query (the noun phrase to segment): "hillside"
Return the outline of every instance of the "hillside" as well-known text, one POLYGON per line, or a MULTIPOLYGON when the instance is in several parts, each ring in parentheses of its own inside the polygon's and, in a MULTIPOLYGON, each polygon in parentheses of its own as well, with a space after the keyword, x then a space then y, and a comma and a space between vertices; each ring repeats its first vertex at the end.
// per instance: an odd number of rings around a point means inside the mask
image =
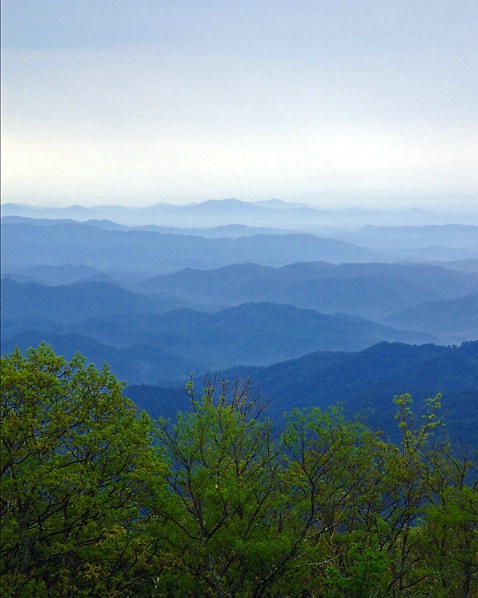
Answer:
POLYGON ((278 268, 267 267, 255 264, 239 264, 208 271, 187 269, 176 273, 155 277, 139 285, 138 289, 148 293, 166 292, 185 298, 214 303, 240 304, 246 302, 273 302, 293 305, 297 307, 313 309, 326 313, 342 312, 372 319, 385 317, 393 313, 426 301, 463 297, 478 291, 478 275, 429 265, 372 263, 335 265, 328 263, 317 262, 313 263, 297 263, 278 268))
POLYGON ((154 313, 187 306, 193 304, 167 294, 149 296, 124 289, 114 284, 94 281, 76 283, 68 285, 49 286, 36 283, 22 283, 7 279, 3 279, 1 287, 2 325, 10 328, 13 324, 23 328, 46 321, 54 320, 61 324, 65 323, 69 324, 79 322, 87 318, 127 314, 133 315, 154 313))
POLYGON ((411 226, 367 226, 351 231, 337 232, 335 236, 339 239, 362 246, 374 251, 379 251, 386 261, 407 260, 424 262, 437 261, 464 262, 478 258, 478 226, 474 224, 450 224, 419 226, 415 225, 411 226))
POLYGON ((10 351, 16 344, 23 349, 44 340, 53 344, 55 350, 70 355, 79 350, 96 363, 109 362, 118 376, 132 382, 155 382, 170 378, 182 379, 191 371, 223 368, 241 364, 267 365, 319 350, 358 350, 383 340, 425 343, 433 338, 422 333, 401 331, 360 318, 341 314, 329 315, 288 305, 264 303, 250 303, 210 313, 189 309, 174 309, 174 296, 143 296, 106 283, 81 283, 63 286, 44 286, 33 283, 22 284, 7 280, 2 287, 2 323, 3 351, 10 351), (87 338, 93 343, 91 352, 85 344, 87 338), (166 363, 159 363, 162 354, 168 357, 166 363), (126 356, 129 349, 130 358, 126 367, 126 356), (123 353, 118 357, 119 348, 123 353))
POLYGON ((444 343, 458 343, 466 339, 478 339, 478 294, 455 299, 425 302, 391 315, 384 320, 388 325, 409 330, 417 330, 434 335, 444 343))
POLYGON ((167 234, 136 229, 130 230, 108 230, 76 222, 65 222, 46 226, 30 224, 2 224, 2 257, 4 274, 44 265, 57 266, 68 264, 89 266, 114 277, 114 272, 145 272, 145 278, 155 273, 176 271, 186 267, 212 268, 235 263, 255 262, 266 265, 278 266, 304 260, 308 261, 323 260, 335 263, 369 261, 375 258, 374 252, 343 241, 303 234, 269 235, 256 235, 237 238, 209 238, 187 235, 167 234))
MULTIPOLYGON (((183 356, 169 351, 167 347, 159 347, 146 343, 132 343, 126 346, 114 346, 99 342, 92 338, 77 332, 69 332, 57 333, 53 325, 47 331, 27 330, 8 338, 2 338, 2 354, 11 353, 17 346, 23 352, 30 347, 36 347, 45 341, 59 354, 71 359, 78 352, 87 357, 88 363, 92 363, 99 367, 106 363, 121 380, 139 383, 143 381, 176 380, 186 377, 190 371, 190 362, 187 355, 183 356)), ((198 360, 202 370, 206 370, 208 366, 207 362, 198 360)))
POLYGON ((78 282, 95 281, 108 282, 114 284, 118 282, 96 269, 79 264, 75 265, 65 264, 64 265, 54 266, 45 265, 22 269, 16 271, 5 276, 4 280, 10 280, 23 283, 28 282, 33 282, 48 285, 66 285, 78 282))
MULTIPOLYGON (((441 393, 443 407, 447 414, 447 428, 453 441, 457 444, 466 442, 477 446, 476 430, 478 426, 478 341, 455 347, 446 347, 429 344, 420 346, 383 342, 359 352, 318 352, 296 359, 261 368, 235 368, 218 373, 219 379, 252 379, 253 387, 260 388, 265 397, 271 397, 269 411, 277 417, 283 412, 295 407, 322 407, 343 402, 346 413, 350 415, 361 413, 370 425, 384 429, 391 435, 395 435, 393 418, 396 406, 392 403, 393 396, 405 393, 412 393, 415 403, 415 411, 422 409, 425 398, 441 393)), ((144 386, 129 386, 126 393, 142 408, 169 416, 172 411, 171 396, 177 397, 178 405, 184 406, 184 391, 179 389, 173 394, 170 388, 162 394, 161 388, 144 386)), ((197 388, 200 393, 201 379, 198 375, 196 379, 197 388)))

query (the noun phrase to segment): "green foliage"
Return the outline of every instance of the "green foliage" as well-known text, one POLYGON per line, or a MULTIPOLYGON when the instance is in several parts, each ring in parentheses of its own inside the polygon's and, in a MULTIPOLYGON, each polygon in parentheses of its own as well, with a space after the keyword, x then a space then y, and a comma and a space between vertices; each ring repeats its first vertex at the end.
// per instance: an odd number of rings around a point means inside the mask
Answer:
POLYGON ((2 359, 1 415, 2 421, 1 470, 1 589, 4 596, 178 596, 284 596, 354 598, 397 596, 475 597, 478 586, 478 489, 476 456, 465 451, 460 455, 444 438, 439 395, 426 401, 422 418, 415 417, 410 395, 395 397, 400 442, 394 444, 385 436, 345 417, 342 406, 291 411, 280 435, 266 416, 268 405, 245 384, 206 380, 201 397, 197 397, 191 380, 186 388, 192 409, 177 415, 174 421, 158 420, 155 425, 122 395, 123 387, 105 368, 99 372, 77 355, 68 363, 43 344, 22 356, 18 351, 2 359))
POLYGON ((134 570, 140 566, 146 548, 138 539, 144 520, 140 511, 160 489, 162 466, 151 444, 151 424, 145 416, 138 416, 134 405, 122 396, 122 386, 105 367, 101 372, 85 366, 83 357, 77 356, 68 363, 42 344, 37 350, 29 349, 24 357, 17 351, 2 360, 1 405, 2 429, 1 462, 1 491, 2 583, 3 595, 65 596, 70 595, 121 595, 130 584, 134 570))
POLYGON ((385 552, 377 547, 373 548, 360 543, 352 543, 349 549, 343 556, 347 564, 344 572, 344 567, 328 566, 325 571, 324 585, 327 589, 328 596, 344 596, 358 598, 368 598, 369 596, 380 595, 386 586, 387 572, 390 566, 390 562, 385 552))
POLYGON ((166 579, 163 591, 179 596, 191 595, 240 596, 263 595, 280 585, 287 562, 294 557, 297 541, 284 524, 291 511, 285 492, 281 459, 272 437, 270 422, 259 417, 264 406, 258 398, 251 397, 249 386, 221 384, 216 394, 216 382, 207 381, 202 400, 196 400, 192 386, 188 386, 193 404, 193 412, 184 415, 179 413, 174 426, 165 421, 158 421, 159 443, 165 448, 170 460, 169 483, 173 497, 164 513, 166 523, 160 532, 165 546, 176 554, 174 579, 166 579))

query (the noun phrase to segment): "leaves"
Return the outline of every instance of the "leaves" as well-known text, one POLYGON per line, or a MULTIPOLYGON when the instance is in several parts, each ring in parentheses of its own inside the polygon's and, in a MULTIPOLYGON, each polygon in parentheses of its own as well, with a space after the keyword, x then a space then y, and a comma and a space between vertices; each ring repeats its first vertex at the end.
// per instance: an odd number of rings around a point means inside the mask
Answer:
POLYGON ((450 595, 472 596, 478 583, 478 489, 476 456, 466 451, 460 455, 443 436, 439 396, 428 400, 421 418, 414 416, 410 395, 395 397, 401 442, 396 445, 379 432, 345 418, 341 405, 327 409, 295 410, 284 416, 280 435, 266 416, 267 402, 247 383, 206 380, 199 398, 191 378, 186 387, 192 409, 170 421, 152 422, 123 396, 123 388, 106 367, 97 371, 78 355, 68 362, 43 345, 22 355, 17 351, 2 359, 1 413, 2 427, 0 494, 2 548, 1 587, 4 596, 327 596, 335 597, 450 595))
MULTIPOLYGON (((7 569, 3 571, 8 587, 19 593, 35 579, 36 587, 49 591, 58 586, 66 588, 76 579, 94 571, 95 587, 105 590, 106 576, 112 567, 103 568, 111 558, 106 549, 110 542, 112 530, 128 530, 128 535, 133 535, 140 522, 141 512, 163 469, 151 444, 151 424, 146 417, 137 414, 134 405, 122 396, 122 386, 106 368, 100 371, 85 366, 83 357, 77 356, 69 363, 57 356, 44 344, 36 350, 30 349, 23 358, 18 351, 2 360, 2 391, 1 396, 2 430, 1 475, 2 557, 7 569)), ((80 596, 82 589, 76 584, 75 590, 80 596)))

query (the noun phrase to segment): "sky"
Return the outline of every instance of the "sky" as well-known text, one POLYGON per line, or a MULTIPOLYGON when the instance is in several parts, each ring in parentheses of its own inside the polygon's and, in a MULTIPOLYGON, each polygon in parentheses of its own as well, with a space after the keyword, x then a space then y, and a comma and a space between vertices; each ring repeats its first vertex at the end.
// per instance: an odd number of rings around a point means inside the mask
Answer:
POLYGON ((478 207, 478 0, 2 0, 2 201, 43 205, 99 204, 148 205, 160 202, 185 203, 233 197, 246 201, 278 199, 327 207, 478 207))

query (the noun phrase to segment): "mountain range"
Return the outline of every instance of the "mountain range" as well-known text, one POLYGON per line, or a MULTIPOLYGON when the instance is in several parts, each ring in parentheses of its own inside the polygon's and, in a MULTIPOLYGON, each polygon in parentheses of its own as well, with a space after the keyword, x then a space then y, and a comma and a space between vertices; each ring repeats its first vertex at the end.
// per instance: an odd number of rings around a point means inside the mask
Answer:
POLYGON ((22 204, 5 203, 2 207, 2 215, 7 216, 18 216, 38 218, 68 218, 80 221, 105 219, 130 226, 153 225, 178 227, 182 228, 223 226, 231 224, 251 226, 261 226, 285 228, 289 230, 314 232, 324 227, 351 228, 372 224, 385 226, 442 224, 452 222, 467 224, 478 224, 478 214, 473 210, 462 214, 416 209, 398 210, 350 208, 346 209, 318 208, 310 205, 283 201, 277 199, 253 202, 246 202, 235 199, 219 199, 181 205, 162 203, 144 207, 128 207, 117 205, 99 205, 88 207, 77 205, 65 207, 39 207, 22 204))
POLYGON ((237 238, 208 238, 197 236, 164 234, 157 232, 134 229, 130 230, 108 230, 80 223, 61 222, 43 225, 6 222, 2 224, 2 256, 4 272, 8 273, 45 265, 58 266, 67 264, 88 266, 109 274, 144 271, 146 277, 151 274, 179 270, 187 267, 212 268, 227 264, 252 262, 276 266, 302 261, 321 260, 335 262, 359 262, 374 260, 375 254, 371 251, 343 241, 303 234, 267 235, 256 235, 237 238))
MULTIPOLYGON (((2 226, 60 226, 72 236, 73 249, 82 240, 75 237, 87 235, 86 243, 104 249, 104 243, 97 241, 94 234, 78 229, 79 225, 110 232, 144 234, 132 240, 128 238, 127 245, 144 251, 149 261, 158 261, 162 268, 153 266, 152 271, 171 271, 187 267, 200 267, 204 268, 247 261, 272 265, 280 265, 297 261, 325 260, 333 263, 370 261, 455 262, 470 260, 478 261, 478 226, 470 224, 455 224, 399 226, 367 226, 351 228, 346 217, 341 226, 329 227, 324 221, 320 227, 306 226, 310 219, 305 221, 304 226, 299 230, 285 221, 282 227, 275 227, 269 219, 264 225, 226 224, 214 226, 201 226, 193 219, 191 226, 168 226, 164 224, 131 225, 97 217, 79 221, 65 218, 46 218, 42 211, 31 210, 37 217, 27 217, 15 215, 2 215, 2 226), (164 249, 165 243, 171 245, 171 259, 160 258, 153 248, 155 244, 164 249), (156 244, 146 233, 187 237, 188 241, 156 237, 156 244), (214 260, 210 254, 219 248, 221 256, 220 260, 214 260), (282 240, 263 239, 265 235, 276 237, 281 234, 287 238, 282 240), (193 241, 196 237, 217 241, 212 243, 193 241), (298 246, 301 239, 305 245, 302 249, 298 246), (243 241, 245 236, 256 240, 243 241)), ((276 212, 282 216, 290 209, 260 208, 268 215, 276 212)), ((49 265, 58 264, 58 256, 47 255, 49 265)), ((51 233, 59 243, 64 242, 57 229, 51 233)), ((10 204, 2 212, 16 212, 10 204)), ((15 228, 4 231, 8 238, 9 233, 19 231, 15 228)), ((38 233, 26 228, 28 235, 38 233)), ((121 239, 126 237, 116 237, 116 244, 121 239)), ((44 249, 40 238, 37 243, 44 249)))
MULTIPOLYGON (((318 407, 322 409, 341 402, 348 417, 359 415, 363 421, 375 428, 383 429, 392 438, 399 440, 399 431, 394 423, 395 406, 392 399, 401 394, 410 393, 414 400, 415 424, 419 426, 426 398, 441 394, 447 430, 455 447, 468 444, 478 448, 476 432, 478 425, 478 341, 464 343, 459 347, 449 347, 426 344, 421 346, 382 342, 359 352, 318 352, 267 367, 244 367, 218 372, 217 380, 251 380, 251 392, 260 393, 268 403, 267 415, 276 418, 296 407, 303 408, 318 407)), ((143 409, 156 416, 170 417, 177 409, 186 410, 190 407, 184 388, 166 388, 144 385, 128 386, 126 394, 143 409)), ((193 378, 195 391, 200 397, 203 381, 201 375, 193 378)))
POLYGON ((426 211, 387 212, 356 210, 325 210, 273 200, 253 203, 225 200, 185 206, 158 205, 142 209, 107 206, 46 209, 9 205, 2 207, 2 353, 48 342, 56 352, 69 358, 78 351, 97 366, 107 361, 115 375, 129 384, 128 390, 139 405, 172 411, 184 405, 184 394, 177 391, 196 371, 199 378, 206 372, 231 379, 250 377, 270 397, 274 417, 293 406, 325 406, 342 400, 348 415, 360 411, 371 424, 381 426, 392 416, 394 394, 411 392, 421 409, 425 398, 441 391, 455 441, 473 438, 472 426, 478 421, 477 355, 478 319, 478 227, 473 219, 444 223, 426 211))
POLYGON ((143 295, 105 283, 89 282, 58 286, 49 286, 5 280, 2 286, 2 333, 4 350, 11 350, 17 345, 23 349, 46 339, 57 350, 70 355, 80 349, 91 360, 99 364, 107 360, 115 369, 115 373, 131 382, 155 382, 165 378, 182 380, 189 371, 224 368, 239 364, 270 364, 318 350, 358 350, 382 340, 398 340, 408 342, 424 343, 436 339, 432 335, 399 330, 355 316, 340 314, 322 314, 317 311, 272 303, 246 303, 210 313, 186 308, 173 309, 174 297, 143 295), (125 370, 123 356, 117 353, 129 349, 129 365, 125 370), (158 354, 168 357, 162 363, 157 362, 158 354), (134 374, 135 363, 142 364, 134 374), (144 377, 145 368, 151 373, 144 377))
POLYGON ((255 264, 238 264, 211 270, 186 269, 179 272, 156 277, 139 284, 137 288, 148 293, 168 293, 204 303, 237 305, 246 302, 276 302, 328 313, 338 312, 361 316, 371 319, 384 318, 404 309, 429 301, 454 299, 478 293, 478 275, 430 265, 373 263, 333 265, 329 263, 316 262, 312 263, 297 263, 278 268, 268 267, 255 264))

